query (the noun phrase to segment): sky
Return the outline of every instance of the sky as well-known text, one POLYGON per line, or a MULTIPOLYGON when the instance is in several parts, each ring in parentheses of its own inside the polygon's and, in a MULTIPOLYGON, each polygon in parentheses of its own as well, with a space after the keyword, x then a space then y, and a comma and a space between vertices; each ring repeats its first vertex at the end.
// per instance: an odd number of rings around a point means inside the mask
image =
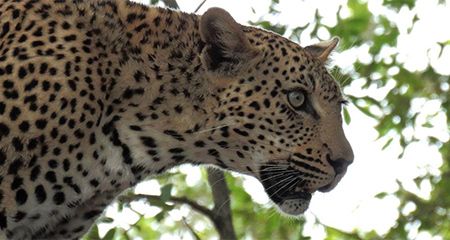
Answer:
MULTIPOLYGON (((418 187, 413 181, 415 177, 430 172, 438 175, 442 160, 437 148, 428 146, 427 142, 423 140, 408 146, 403 157, 398 159, 401 149, 396 138, 386 150, 380 151, 388 138, 377 140, 378 134, 374 128, 376 121, 362 114, 350 103, 348 110, 351 116, 350 125, 344 125, 345 132, 355 154, 355 161, 349 168, 347 174, 336 188, 330 194, 315 193, 310 208, 305 215, 308 220, 304 234, 309 235, 314 239, 323 239, 325 235, 323 228, 313 222, 318 219, 321 223, 346 231, 351 231, 356 228, 366 231, 374 230, 380 234, 387 232, 394 224, 398 216, 397 208, 401 202, 391 195, 381 199, 373 197, 381 192, 394 193, 398 187, 396 181, 400 180, 405 188, 425 199, 429 198, 431 184, 425 181, 418 187)), ((430 64, 441 74, 450 74, 450 47, 448 46, 441 51, 438 43, 450 40, 450 31, 437 31, 435 27, 443 22, 450 23, 450 3, 445 6, 437 6, 437 0, 418 0, 413 11, 403 7, 398 14, 381 6, 383 0, 370 0, 369 10, 376 15, 384 15, 399 27, 400 33, 397 47, 384 49, 380 58, 388 62, 391 54, 399 52, 399 59, 409 71, 422 71, 430 64), (420 18, 410 33, 406 30, 412 26, 412 19, 416 13, 420 18)), ((343 5, 341 14, 344 17, 352 13, 345 8, 345 0, 328 1, 324 0, 282 0, 277 7, 281 14, 268 20, 292 27, 305 26, 314 16, 314 8, 318 8, 325 24, 332 26, 336 24, 336 10, 343 5)), ((210 7, 221 7, 228 11, 240 24, 245 24, 249 21, 256 21, 267 12, 270 0, 253 1, 249 0, 207 0, 198 13, 202 13, 210 7)), ((333 64, 351 73, 355 61, 367 62, 373 59, 367 52, 369 45, 364 45, 356 49, 346 50, 351 46, 340 46, 339 51, 333 54, 333 64)), ((444 142, 448 141, 449 135, 444 114, 439 112, 432 121, 436 127, 431 130, 418 127, 414 133, 411 129, 405 129, 406 133, 420 138, 431 134, 444 142)), ((360 90, 364 80, 354 79, 344 93, 356 96, 370 96, 381 101, 395 84, 394 80, 383 88, 360 90)), ((269 200, 261 185, 255 178, 245 177, 244 187, 256 202, 269 205, 269 200)), ((420 112, 418 119, 424 123, 429 115, 439 111, 440 101, 427 101, 418 99, 412 106, 420 112)), ((138 186, 135 191, 158 195, 159 187, 154 180, 138 186), (158 189, 151 192, 147 189, 158 189)), ((182 11, 193 12, 199 5, 202 0, 177 0, 182 11)), ((187 181, 193 183, 201 180, 198 168, 187 166, 180 170, 189 173, 187 181)), ((417 232, 417 226, 411 226, 409 237, 417 239, 442 239, 417 232)), ((317 39, 311 39, 308 34, 302 34, 300 41, 301 46, 317 43, 317 39)), ((320 38, 332 38, 325 29, 319 29, 320 38)), ((180 219, 186 212, 181 211, 170 216, 180 219)), ((413 211, 416 207, 411 203, 404 211, 413 211)), ((394 75, 398 69, 391 69, 387 71, 394 75)), ((450 86, 443 84, 442 89, 448 89, 450 86)))

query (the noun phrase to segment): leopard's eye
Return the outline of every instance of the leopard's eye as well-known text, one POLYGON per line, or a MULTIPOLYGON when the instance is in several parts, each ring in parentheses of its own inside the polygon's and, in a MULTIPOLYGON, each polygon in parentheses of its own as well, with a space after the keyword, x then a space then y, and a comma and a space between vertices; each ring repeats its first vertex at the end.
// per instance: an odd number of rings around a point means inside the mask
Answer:
POLYGON ((292 107, 297 110, 299 108, 305 103, 305 97, 304 93, 303 93, 299 91, 293 91, 289 93, 288 94, 288 100, 292 107))

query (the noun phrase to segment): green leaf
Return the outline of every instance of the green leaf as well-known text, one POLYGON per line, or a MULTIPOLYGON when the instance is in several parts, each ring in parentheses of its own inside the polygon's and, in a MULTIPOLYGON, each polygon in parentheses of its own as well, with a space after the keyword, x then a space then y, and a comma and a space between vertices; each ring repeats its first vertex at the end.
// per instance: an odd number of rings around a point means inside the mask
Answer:
POLYGON ((350 114, 349 113, 346 107, 344 107, 343 110, 343 114, 345 123, 348 125, 350 124, 351 120, 350 114))
POLYGON ((423 179, 421 178, 414 178, 413 181, 416 185, 419 189, 420 187, 421 182, 422 184, 423 179))
POLYGON ((384 0, 383 3, 384 6, 388 6, 394 8, 398 10, 400 10, 401 7, 406 6, 411 10, 412 9, 415 7, 415 0, 384 0))
POLYGON ((101 219, 101 222, 104 223, 110 223, 114 222, 114 219, 109 217, 105 217, 101 219))
POLYGON ((261 21, 255 22, 249 21, 250 26, 251 25, 258 26, 264 29, 272 31, 281 35, 282 35, 286 32, 287 28, 287 26, 276 24, 275 25, 273 24, 269 21, 261 21))
POLYGON ((163 211, 159 212, 157 215, 156 214, 154 218, 159 222, 160 222, 164 219, 165 213, 165 211, 163 211))
POLYGON ((393 139, 394 138, 390 138, 385 144, 382 148, 382 150, 384 150, 392 143, 393 139))
POLYGON ((98 229, 98 225, 95 224, 88 233, 89 234, 87 234, 81 239, 86 240, 99 240, 101 239, 99 235, 98 229))
POLYGON ((378 193, 376 196, 375 194, 375 198, 382 199, 388 195, 389 194, 385 192, 381 192, 382 193, 378 193))
POLYGON ((362 107, 356 104, 354 105, 363 113, 368 116, 372 118, 377 119, 377 116, 376 116, 369 111, 368 107, 362 107))
POLYGON ((161 193, 160 197, 162 201, 166 202, 167 201, 171 198, 171 190, 173 186, 173 184, 166 184, 168 185, 164 185, 161 189, 161 193))
POLYGON ((174 206, 166 204, 166 202, 159 199, 153 199, 149 200, 149 202, 151 205, 161 208, 164 211, 169 211, 173 209, 174 207, 174 206))
POLYGON ((153 5, 155 5, 159 3, 159 0, 151 0, 150 4, 153 5))
POLYGON ((116 232, 116 228, 111 228, 113 229, 110 229, 102 239, 103 240, 112 240, 114 237, 116 232))
POLYGON ((119 201, 117 205, 118 211, 121 212, 123 211, 124 205, 123 203, 119 201))

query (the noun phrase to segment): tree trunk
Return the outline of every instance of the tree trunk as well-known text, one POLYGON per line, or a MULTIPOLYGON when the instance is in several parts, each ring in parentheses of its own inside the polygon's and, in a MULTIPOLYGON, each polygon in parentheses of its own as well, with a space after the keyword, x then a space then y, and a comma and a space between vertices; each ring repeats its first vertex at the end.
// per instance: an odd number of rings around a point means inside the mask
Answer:
POLYGON ((233 240, 237 239, 234 230, 231 211, 230 204, 230 192, 227 185, 224 175, 222 171, 216 169, 208 168, 208 180, 212 191, 214 203, 213 214, 213 222, 219 234, 221 240, 233 240))

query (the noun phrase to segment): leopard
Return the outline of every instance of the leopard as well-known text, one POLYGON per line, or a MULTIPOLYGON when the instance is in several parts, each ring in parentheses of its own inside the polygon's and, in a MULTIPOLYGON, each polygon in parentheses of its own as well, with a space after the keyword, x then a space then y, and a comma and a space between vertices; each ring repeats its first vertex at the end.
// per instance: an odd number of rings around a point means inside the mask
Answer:
POLYGON ((144 5, 126 0, 0 0, 0 239, 77 239, 84 235, 108 205, 121 193, 147 178, 183 164, 210 166, 255 177, 260 181, 270 199, 281 213, 297 217, 306 211, 315 192, 330 192, 340 181, 355 157, 344 132, 341 113, 347 101, 337 82, 328 71, 327 62, 338 43, 338 38, 304 47, 276 33, 237 23, 228 12, 220 8, 211 8, 201 15, 165 8, 144 5))

